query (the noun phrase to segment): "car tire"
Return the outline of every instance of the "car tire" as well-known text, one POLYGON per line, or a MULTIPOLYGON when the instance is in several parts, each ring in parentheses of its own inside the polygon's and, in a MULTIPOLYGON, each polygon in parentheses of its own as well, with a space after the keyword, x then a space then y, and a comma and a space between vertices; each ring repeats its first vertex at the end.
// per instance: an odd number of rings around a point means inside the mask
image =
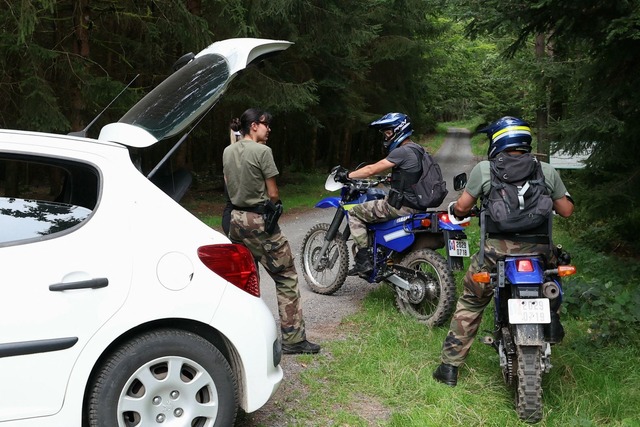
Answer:
POLYGON ((229 426, 234 424, 238 405, 236 380, 229 364, 220 351, 210 342, 195 334, 178 329, 163 329, 145 333, 130 340, 111 353, 97 370, 89 392, 87 418, 91 427, 129 427, 155 424, 195 426, 229 426))

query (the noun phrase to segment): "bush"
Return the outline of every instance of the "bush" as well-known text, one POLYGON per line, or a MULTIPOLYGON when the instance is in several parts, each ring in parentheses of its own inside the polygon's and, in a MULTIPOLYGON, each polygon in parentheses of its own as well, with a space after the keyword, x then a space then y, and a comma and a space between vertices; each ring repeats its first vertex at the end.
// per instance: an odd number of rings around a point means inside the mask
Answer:
POLYGON ((616 257, 597 252, 583 245, 573 243, 570 249, 573 264, 577 266, 579 274, 564 279, 564 298, 563 309, 569 315, 589 322, 590 327, 588 332, 592 343, 597 346, 613 343, 626 344, 631 341, 640 342, 636 331, 640 328, 640 262, 634 259, 616 257))

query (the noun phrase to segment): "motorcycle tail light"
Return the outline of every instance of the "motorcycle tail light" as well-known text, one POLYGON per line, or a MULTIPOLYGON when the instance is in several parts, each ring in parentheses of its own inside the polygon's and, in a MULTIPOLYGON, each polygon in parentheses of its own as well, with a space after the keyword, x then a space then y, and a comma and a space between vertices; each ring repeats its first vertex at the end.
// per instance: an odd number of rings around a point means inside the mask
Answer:
POLYGON ((518 272, 533 272, 534 270, 531 260, 527 259, 520 259, 522 260, 517 260, 517 263, 516 268, 518 272))
POLYGON ((218 244, 214 245, 208 245, 198 248, 198 256, 205 266, 235 286, 256 297, 260 297, 260 287, 259 278, 254 259, 250 251, 245 246, 237 244, 218 244))
MULTIPOLYGON (((445 223, 452 224, 453 224, 449 217, 450 216, 446 213, 440 213, 438 216, 439 220, 440 220, 445 223)), ((459 226, 463 227, 467 227, 471 224, 470 217, 467 221, 457 224, 459 226)))
POLYGON ((491 280, 490 273, 486 272, 480 272, 472 275, 472 279, 476 282, 481 283, 490 283, 491 280))
POLYGON ((572 275, 576 273, 577 271, 575 266, 571 265, 561 265, 563 266, 558 266, 558 276, 562 277, 572 275))
POLYGON ((438 214, 438 219, 443 222, 448 223, 450 223, 449 217, 447 213, 442 213, 438 214))

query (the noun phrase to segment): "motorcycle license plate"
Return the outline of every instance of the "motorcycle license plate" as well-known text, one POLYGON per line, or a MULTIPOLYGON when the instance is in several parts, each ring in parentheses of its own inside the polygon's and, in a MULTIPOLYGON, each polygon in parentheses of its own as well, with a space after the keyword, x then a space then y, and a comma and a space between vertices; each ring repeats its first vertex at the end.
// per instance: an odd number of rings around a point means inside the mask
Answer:
POLYGON ((467 240, 460 240, 450 239, 448 244, 449 250, 449 255, 457 257, 470 257, 469 249, 469 245, 467 240))
POLYGON ((539 298, 537 299, 512 299, 508 300, 509 320, 510 324, 547 324, 551 322, 549 299, 543 298, 539 298))

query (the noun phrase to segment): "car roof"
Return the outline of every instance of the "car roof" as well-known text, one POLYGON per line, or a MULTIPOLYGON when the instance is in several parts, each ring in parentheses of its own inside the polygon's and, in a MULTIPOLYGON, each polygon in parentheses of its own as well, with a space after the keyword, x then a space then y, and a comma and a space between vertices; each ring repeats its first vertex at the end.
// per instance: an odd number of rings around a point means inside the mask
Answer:
POLYGON ((98 138, 99 140, 116 142, 131 147, 142 148, 150 146, 161 140, 177 135, 196 122, 197 119, 210 110, 224 92, 232 79, 252 62, 271 53, 287 49, 292 43, 288 41, 251 38, 234 38, 213 43, 196 55, 187 63, 168 77, 130 109, 118 122, 109 124, 103 127, 98 138))

